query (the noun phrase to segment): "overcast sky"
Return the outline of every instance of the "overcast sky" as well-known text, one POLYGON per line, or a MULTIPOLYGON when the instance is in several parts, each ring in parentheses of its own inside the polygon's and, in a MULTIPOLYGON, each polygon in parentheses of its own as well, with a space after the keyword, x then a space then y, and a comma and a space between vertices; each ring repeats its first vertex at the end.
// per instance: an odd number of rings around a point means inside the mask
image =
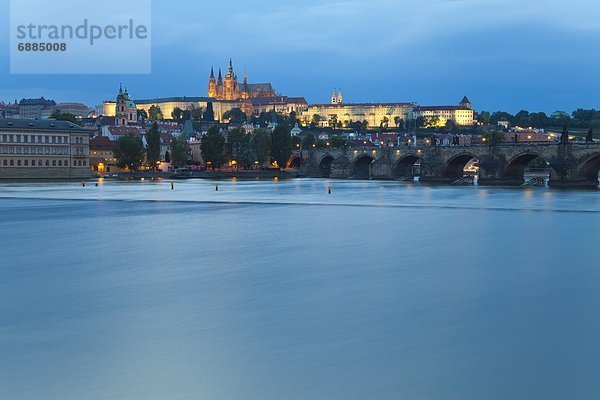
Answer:
POLYGON ((551 0, 394 0, 345 1, 307 0, 291 2, 282 0, 177 1, 152 1, 152 75, 57 76, 51 75, 9 75, 8 0, 0 0, 0 99, 6 102, 25 97, 45 96, 60 101, 81 101, 91 106, 115 97, 119 82, 126 84, 134 98, 205 95, 210 65, 226 67, 230 55, 240 79, 246 66, 250 83, 271 82, 279 94, 305 97, 310 102, 327 102, 334 87, 342 88, 346 102, 397 102, 413 101, 424 105, 455 104, 466 94, 477 110, 536 111, 572 110, 578 107, 600 108, 600 3, 590 0, 555 1, 551 0))

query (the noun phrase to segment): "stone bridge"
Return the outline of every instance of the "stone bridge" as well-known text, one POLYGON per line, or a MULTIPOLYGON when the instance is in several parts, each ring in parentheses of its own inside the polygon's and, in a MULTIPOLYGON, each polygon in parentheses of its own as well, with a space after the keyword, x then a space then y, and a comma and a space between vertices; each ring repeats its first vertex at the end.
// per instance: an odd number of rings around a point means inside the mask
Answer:
POLYGON ((434 182, 453 182, 463 177, 463 170, 467 163, 473 159, 479 160, 479 184, 496 185, 521 185, 524 181, 524 170, 532 160, 541 157, 549 163, 550 173, 550 185, 557 187, 585 187, 596 188, 598 184, 598 174, 600 167, 600 143, 570 143, 566 144, 552 143, 528 144, 505 143, 494 145, 444 146, 418 147, 361 147, 357 148, 300 150, 293 153, 288 162, 288 168, 298 169, 300 176, 365 179, 390 179, 403 180, 412 178, 414 164, 420 164, 420 180, 434 182))

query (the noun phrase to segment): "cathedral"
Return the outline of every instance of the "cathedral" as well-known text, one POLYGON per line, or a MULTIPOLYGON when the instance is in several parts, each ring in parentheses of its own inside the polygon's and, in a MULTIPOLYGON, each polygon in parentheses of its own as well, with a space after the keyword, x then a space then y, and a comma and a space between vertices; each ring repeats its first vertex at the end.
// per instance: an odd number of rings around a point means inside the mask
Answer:
POLYGON ((230 59, 227 73, 223 78, 221 70, 219 67, 218 78, 215 78, 214 69, 211 67, 208 89, 208 97, 218 100, 232 101, 259 98, 266 98, 275 97, 276 95, 270 83, 252 84, 248 84, 246 74, 244 71, 243 83, 239 84, 237 77, 233 69, 232 60, 230 59))

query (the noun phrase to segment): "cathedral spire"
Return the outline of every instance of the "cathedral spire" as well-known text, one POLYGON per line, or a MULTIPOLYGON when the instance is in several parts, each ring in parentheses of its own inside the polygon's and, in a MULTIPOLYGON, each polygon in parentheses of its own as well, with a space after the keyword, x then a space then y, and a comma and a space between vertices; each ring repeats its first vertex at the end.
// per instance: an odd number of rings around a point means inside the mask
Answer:
POLYGON ((219 68, 218 79, 219 82, 222 82, 222 75, 221 68, 219 68))
POLYGON ((122 83, 120 83, 119 94, 123 94, 123 90, 122 83))
POLYGON ((230 77, 234 77, 233 67, 232 63, 232 59, 230 57, 228 71, 227 76, 230 77))
POLYGON ((211 67, 210 78, 214 79, 214 69, 212 65, 211 67))
POLYGON ((245 86, 247 83, 247 76, 246 69, 244 66, 244 75, 243 82, 245 86))

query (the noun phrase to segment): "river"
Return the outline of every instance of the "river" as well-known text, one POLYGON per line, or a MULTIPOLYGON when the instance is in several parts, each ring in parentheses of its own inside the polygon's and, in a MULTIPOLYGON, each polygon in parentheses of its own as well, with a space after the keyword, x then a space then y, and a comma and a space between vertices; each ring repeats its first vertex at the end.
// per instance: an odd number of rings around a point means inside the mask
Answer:
POLYGON ((600 399, 600 193, 596 191, 565 191, 542 188, 459 187, 372 181, 303 180, 271 181, 176 181, 172 190, 168 181, 77 183, 1 184, 0 192, 0 399, 91 400, 217 399, 221 400, 476 399, 600 399))

